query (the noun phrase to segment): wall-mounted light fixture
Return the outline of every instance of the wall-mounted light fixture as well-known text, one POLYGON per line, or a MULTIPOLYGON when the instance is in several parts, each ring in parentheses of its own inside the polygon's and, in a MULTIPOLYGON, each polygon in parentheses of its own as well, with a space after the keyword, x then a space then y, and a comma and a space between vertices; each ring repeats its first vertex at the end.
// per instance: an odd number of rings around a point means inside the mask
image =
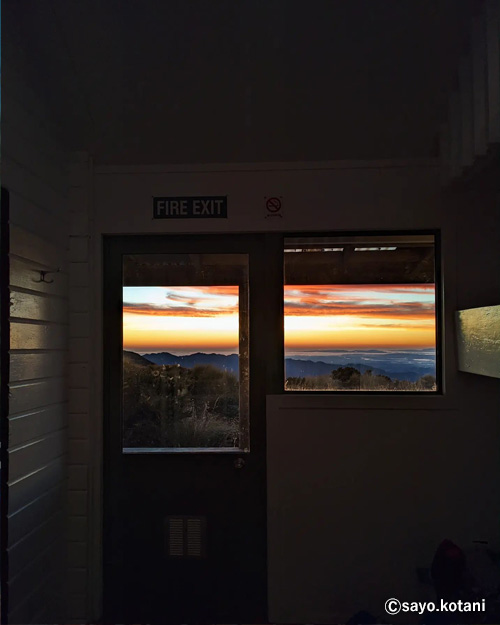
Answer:
POLYGON ((456 329, 458 353, 458 367, 461 371, 498 378, 500 378, 500 305, 456 311, 456 329))

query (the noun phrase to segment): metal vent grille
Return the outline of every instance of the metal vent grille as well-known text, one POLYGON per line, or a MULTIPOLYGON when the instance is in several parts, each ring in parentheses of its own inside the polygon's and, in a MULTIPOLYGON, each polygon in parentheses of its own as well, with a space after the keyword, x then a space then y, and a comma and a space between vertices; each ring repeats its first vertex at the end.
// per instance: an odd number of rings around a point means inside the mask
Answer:
POLYGON ((165 520, 165 528, 166 534, 165 539, 166 553, 169 557, 198 558, 206 557, 206 521, 205 517, 197 517, 182 515, 183 516, 167 517, 165 520))
POLYGON ((201 519, 196 518, 194 519, 187 519, 186 537, 187 555, 193 557, 201 557, 202 553, 202 528, 201 519))
POLYGON ((170 556, 184 556, 184 524, 183 519, 173 518, 169 521, 168 550, 170 556))

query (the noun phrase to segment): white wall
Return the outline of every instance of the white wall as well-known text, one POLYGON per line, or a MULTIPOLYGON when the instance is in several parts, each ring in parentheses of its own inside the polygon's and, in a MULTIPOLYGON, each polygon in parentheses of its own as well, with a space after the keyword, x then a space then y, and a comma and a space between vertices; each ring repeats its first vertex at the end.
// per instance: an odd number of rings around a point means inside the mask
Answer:
POLYGON ((91 199, 90 191, 92 170, 92 161, 85 152, 73 155, 70 171, 70 193, 71 217, 69 258, 70 262, 69 371, 69 448, 68 571, 67 622, 79 623, 98 618, 100 614, 99 602, 101 593, 99 564, 93 565, 93 558, 100 562, 100 514, 92 515, 92 503, 88 497, 90 482, 99 490, 101 470, 101 456, 94 463, 92 453, 97 453, 89 445, 92 415, 90 408, 91 401, 96 401, 91 392, 91 386, 96 375, 96 368, 93 363, 93 350, 98 339, 91 340, 91 316, 96 312, 93 301, 100 286, 92 284, 90 280, 91 260, 89 256, 90 203, 91 199), (94 594, 89 593, 88 570, 92 570, 94 594))
MULTIPOLYGON (((416 567, 429 568, 435 551, 442 539, 449 538, 465 549, 472 549, 472 540, 487 540, 498 549, 499 490, 497 485, 499 424, 497 411, 492 405, 480 411, 426 409, 426 402, 413 401, 414 407, 405 409, 337 408, 323 401, 324 407, 283 406, 281 398, 275 396, 268 400, 268 448, 269 594, 271 622, 342 623, 361 610, 366 610, 380 618, 388 618, 384 611, 384 601, 394 596, 402 601, 436 600, 430 587, 419 584, 416 567)), ((414 615, 391 616, 391 622, 419 622, 414 615)))
MULTIPOLYGON (((444 397, 312 398, 275 396, 268 398, 268 484, 269 586, 270 618, 272 622, 342 623, 359 610, 366 610, 384 620, 384 601, 392 596, 404 601, 435 599, 430 588, 417 582, 416 567, 429 567, 438 544, 447 537, 469 552, 474 540, 485 540, 497 552, 500 547, 498 520, 500 513, 500 489, 497 478, 500 466, 498 405, 500 397, 499 380, 459 372, 455 356, 453 313, 459 308, 490 305, 500 302, 500 282, 494 278, 500 271, 500 206, 497 182, 494 175, 425 200, 418 210, 427 225, 440 225, 443 233, 444 338, 445 392, 444 397)), ((393 222, 394 227, 416 225, 405 201, 393 222)), ((363 213, 347 216, 347 222, 365 223, 363 213)), ((419 622, 401 613, 390 622, 419 622)))
POLYGON ((220 165, 208 165, 185 167, 100 167, 95 170, 95 233, 139 233, 253 231, 316 229, 368 229, 434 227, 441 223, 434 161, 371 162, 355 161, 328 163, 292 163, 220 165), (228 220, 152 220, 152 196, 193 194, 228 195, 228 220), (264 198, 278 195, 283 199, 283 217, 268 218, 264 198))
POLYGON ((467 389, 468 405, 458 393, 453 337, 453 314, 456 308, 457 216, 453 204, 447 204, 439 189, 437 169, 434 162, 381 162, 272 164, 229 166, 96 168, 89 183, 90 162, 82 162, 80 166, 80 188, 73 186, 73 207, 79 206, 78 242, 74 242, 80 286, 72 294, 72 335, 75 371, 72 384, 75 401, 70 417, 71 463, 77 465, 81 480, 73 496, 75 508, 70 520, 75 544, 70 565, 74 572, 72 618, 98 616, 100 598, 100 484, 102 415, 101 242, 102 234, 190 232, 234 232, 280 230, 343 230, 441 228, 443 239, 443 267, 445 283, 445 397, 397 398, 329 398, 325 405, 316 406, 312 398, 275 397, 270 400, 268 419, 269 491, 269 563, 270 619, 280 622, 302 621, 333 622, 363 607, 381 613, 380 600, 389 589, 371 582, 397 557, 398 576, 394 576, 394 593, 425 592, 415 587, 414 567, 428 565, 436 545, 446 534, 462 543, 479 537, 496 543, 495 525, 499 511, 499 488, 489 480, 479 487, 469 476, 492 470, 499 463, 498 436, 494 408, 499 389, 491 388, 479 421, 472 410, 475 381, 467 389), (202 221, 152 220, 152 195, 228 195, 228 219, 202 221), (283 218, 267 217, 265 196, 283 196, 283 218), (357 583, 361 565, 365 569, 366 588, 360 594, 360 603, 343 591, 357 583), (371 470, 378 450, 390 459, 378 475, 371 470), (373 484, 386 485, 382 510, 373 496, 373 484), (346 490, 345 481, 356 466, 355 487, 346 490), (427 521, 420 533, 411 517, 418 514, 427 521), (416 438, 423 451, 406 452, 416 438), (361 521, 362 512, 375 515, 372 523, 361 521), (344 497, 344 512, 330 501, 344 497), (405 424, 392 438, 387 435, 396 425, 405 424), (355 545, 351 560, 347 543, 355 545), (469 472, 469 457, 473 459, 473 470, 469 472), (281 435, 285 419, 287 436, 281 435), (360 438, 366 450, 358 448, 360 438))
MULTIPOLYGON (((486 258, 492 259, 498 230, 468 223, 464 233, 459 224, 474 213, 440 191, 435 163, 337 163, 180 167, 96 168, 91 176, 91 162, 83 160, 73 172, 72 205, 75 211, 73 247, 80 286, 72 292, 73 406, 70 417, 71 465, 78 465, 80 480, 74 492, 70 524, 74 533, 71 566, 74 574, 72 619, 97 617, 100 599, 100 489, 102 413, 101 242, 102 234, 190 232, 229 232, 283 230, 341 230, 441 228, 443 243, 445 397, 310 398, 275 396, 268 400, 269 563, 270 619, 276 622, 340 622, 361 608, 383 615, 383 601, 388 592, 406 599, 425 597, 426 589, 417 585, 415 567, 429 565, 438 541, 448 536, 466 548, 473 539, 487 540, 498 547, 496 525, 500 510, 500 488, 492 477, 500 463, 497 415, 498 381, 464 377, 456 370, 453 318, 459 299, 483 305, 498 295, 493 287, 473 279, 486 258), (228 195, 228 219, 203 221, 152 221, 152 195, 228 195), (283 218, 266 217, 265 196, 283 196, 283 218), (470 247, 467 264, 462 250, 470 247), (467 232, 476 232, 471 242, 467 232)), ((492 205, 482 207, 482 220, 493 212, 492 205)))
POLYGON ((10 56, 11 48, 7 44, 2 50, 2 184, 10 193, 10 267, 11 311, 9 449, 9 508, 8 513, 9 623, 60 622, 64 615, 65 569, 66 548, 65 531, 67 484, 67 350, 68 328, 68 185, 67 156, 57 140, 55 129, 49 123, 41 102, 23 81, 22 74, 16 72, 16 55, 10 56), (41 270, 51 271, 58 268, 62 271, 47 276, 53 283, 39 282, 41 270))

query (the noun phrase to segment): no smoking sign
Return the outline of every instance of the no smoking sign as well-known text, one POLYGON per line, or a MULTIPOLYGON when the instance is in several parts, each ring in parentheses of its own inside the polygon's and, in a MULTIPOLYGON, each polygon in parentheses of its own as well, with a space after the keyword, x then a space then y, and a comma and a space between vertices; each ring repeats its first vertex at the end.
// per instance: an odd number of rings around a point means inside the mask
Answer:
POLYGON ((282 217, 281 211, 282 209, 282 196, 273 196, 271 197, 265 197, 265 202, 267 214, 266 217, 282 217))

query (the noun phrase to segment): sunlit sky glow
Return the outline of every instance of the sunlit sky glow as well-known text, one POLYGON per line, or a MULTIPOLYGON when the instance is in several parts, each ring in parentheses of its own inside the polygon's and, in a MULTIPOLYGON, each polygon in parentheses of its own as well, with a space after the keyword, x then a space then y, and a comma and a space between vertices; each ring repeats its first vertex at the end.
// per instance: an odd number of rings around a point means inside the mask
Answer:
POLYGON ((238 306, 238 286, 192 286, 190 287, 123 287, 123 333, 124 348, 139 352, 156 351, 169 351, 187 353, 202 351, 238 351, 239 329, 238 306))
MULTIPOLYGON (((434 285, 285 285, 285 346, 287 350, 387 348, 414 348, 433 347, 435 343, 435 298, 434 285)), ((124 348, 136 352, 171 351, 175 353, 190 353, 198 351, 238 352, 238 286, 196 286, 184 287, 123 287, 123 320, 124 348)))

